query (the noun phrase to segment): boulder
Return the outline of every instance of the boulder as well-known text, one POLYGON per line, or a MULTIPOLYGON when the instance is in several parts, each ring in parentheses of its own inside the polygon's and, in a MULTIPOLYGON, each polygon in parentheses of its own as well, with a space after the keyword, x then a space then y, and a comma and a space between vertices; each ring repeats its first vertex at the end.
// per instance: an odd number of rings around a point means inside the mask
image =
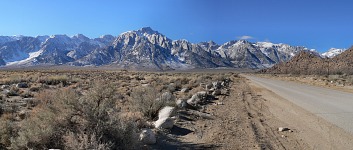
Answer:
POLYGON ((175 108, 173 107, 167 106, 163 108, 159 111, 158 117, 159 119, 168 118, 172 116, 174 112, 175 108))
POLYGON ((151 85, 149 84, 143 84, 140 86, 145 87, 151 87, 151 85))
POLYGON ((214 96, 217 96, 222 94, 221 90, 218 89, 212 92, 213 97, 214 96))
POLYGON ((25 119, 25 118, 27 114, 27 112, 23 110, 19 112, 18 115, 18 116, 20 119, 21 120, 25 119))
POLYGON ((188 104, 192 105, 196 105, 206 100, 207 96, 207 92, 203 91, 199 92, 195 94, 189 99, 187 101, 188 104))
POLYGON ((3 85, 2 84, 1 89, 7 89, 11 86, 7 85, 3 85))
POLYGON ((170 129, 174 126, 174 120, 170 118, 173 114, 175 109, 174 107, 167 106, 165 107, 159 111, 158 118, 159 118, 155 123, 155 128, 170 129))
POLYGON ((279 131, 281 132, 291 130, 289 128, 283 127, 279 127, 278 130, 279 131))
POLYGON ((139 136, 139 140, 143 143, 149 145, 155 144, 156 142, 156 137, 154 132, 150 129, 143 129, 139 136))
POLYGON ((161 98, 163 101, 167 101, 171 102, 175 101, 175 96, 170 92, 164 92, 161 97, 161 98))
POLYGON ((176 102, 176 105, 180 108, 187 108, 188 106, 188 102, 187 104, 186 100, 182 99, 178 99, 176 102))
POLYGON ((207 84, 206 86, 206 90, 210 90, 213 86, 212 84, 207 84))
POLYGON ((155 128, 162 129, 169 129, 173 128, 174 124, 174 120, 170 118, 161 118, 163 119, 158 119, 155 123, 155 128))
POLYGON ((28 84, 23 82, 21 83, 16 84, 16 87, 19 88, 28 88, 28 84))
POLYGON ((183 93, 187 93, 189 90, 189 88, 183 88, 183 90, 182 88, 180 92, 183 93))
POLYGON ((213 82, 212 84, 214 89, 218 89, 222 88, 221 82, 220 82, 216 81, 218 82, 213 82))
POLYGON ((7 89, 6 89, 2 91, 2 94, 6 95, 11 91, 7 89))

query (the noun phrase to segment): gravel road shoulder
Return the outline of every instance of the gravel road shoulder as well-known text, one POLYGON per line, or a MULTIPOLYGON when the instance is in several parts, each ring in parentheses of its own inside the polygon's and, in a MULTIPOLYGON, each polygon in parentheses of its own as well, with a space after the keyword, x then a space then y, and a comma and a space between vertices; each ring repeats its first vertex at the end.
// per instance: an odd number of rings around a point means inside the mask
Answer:
POLYGON ((260 94, 261 90, 252 85, 249 86, 250 82, 242 77, 232 78, 233 83, 229 90, 230 90, 229 95, 224 95, 206 106, 202 112, 211 115, 211 117, 202 117, 193 115, 190 111, 185 112, 181 112, 181 118, 173 128, 171 132, 157 142, 156 148, 167 149, 252 149, 276 149, 280 150, 289 149, 308 149, 309 145, 299 137, 301 131, 295 126, 283 121, 270 111, 271 104, 269 100, 263 98, 260 94), (291 130, 284 131, 282 132, 278 131, 278 127, 287 127, 291 130))
POLYGON ((309 112, 290 102, 270 91, 264 88, 259 85, 247 80, 247 81, 252 88, 265 99, 267 100, 266 104, 268 107, 270 112, 277 118, 283 122, 282 126, 286 126, 294 130, 294 132, 299 139, 301 143, 306 143, 309 145, 309 149, 352 149, 353 145, 353 136, 342 129, 309 112))

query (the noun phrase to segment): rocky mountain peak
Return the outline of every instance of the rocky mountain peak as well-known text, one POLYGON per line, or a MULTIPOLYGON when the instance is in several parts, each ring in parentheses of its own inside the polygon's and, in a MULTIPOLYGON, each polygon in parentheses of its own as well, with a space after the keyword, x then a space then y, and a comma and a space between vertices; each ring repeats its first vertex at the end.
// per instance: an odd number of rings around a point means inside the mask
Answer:
POLYGON ((160 34, 158 32, 154 30, 150 27, 144 27, 136 31, 139 33, 146 34, 160 34))
POLYGON ((75 39, 82 41, 86 41, 91 40, 89 38, 82 34, 77 34, 73 36, 72 39, 77 40, 75 39))
POLYGON ((328 52, 322 53, 323 58, 324 57, 332 58, 344 52, 346 49, 344 49, 332 48, 327 51, 328 52))

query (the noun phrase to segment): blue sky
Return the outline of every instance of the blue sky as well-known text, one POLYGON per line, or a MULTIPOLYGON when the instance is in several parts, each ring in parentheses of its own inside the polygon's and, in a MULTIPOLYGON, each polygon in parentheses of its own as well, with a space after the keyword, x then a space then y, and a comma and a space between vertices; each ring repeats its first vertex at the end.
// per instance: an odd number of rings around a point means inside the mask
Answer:
POLYGON ((332 47, 341 48, 348 48, 353 45, 353 1, 343 0, 270 0, 0 0, 0 35, 25 35, 29 36, 61 34, 73 35, 80 33, 92 38, 107 34, 118 35, 123 32, 149 26, 172 39, 186 39, 192 42, 208 41, 212 40, 220 44, 232 40, 236 40, 243 37, 253 42, 260 41, 268 41, 276 43, 287 43, 293 45, 300 45, 316 49, 322 52, 332 47))

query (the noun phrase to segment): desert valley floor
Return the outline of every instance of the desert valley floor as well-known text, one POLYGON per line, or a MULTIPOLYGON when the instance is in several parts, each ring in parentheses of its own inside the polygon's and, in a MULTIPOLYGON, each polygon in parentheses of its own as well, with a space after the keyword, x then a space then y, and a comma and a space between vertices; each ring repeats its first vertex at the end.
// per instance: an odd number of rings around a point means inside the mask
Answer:
POLYGON ((0 143, 1 149, 23 149, 27 148, 42 149, 54 148, 69 149, 91 148, 134 149, 138 148, 153 149, 345 149, 352 145, 352 136, 336 126, 316 116, 255 83, 236 72, 229 70, 221 71, 167 72, 140 72, 120 70, 43 70, 30 70, 0 71, 1 96, 0 103, 1 108, 0 129, 1 139, 0 143), (161 114, 163 110, 169 110, 165 114, 161 114))

